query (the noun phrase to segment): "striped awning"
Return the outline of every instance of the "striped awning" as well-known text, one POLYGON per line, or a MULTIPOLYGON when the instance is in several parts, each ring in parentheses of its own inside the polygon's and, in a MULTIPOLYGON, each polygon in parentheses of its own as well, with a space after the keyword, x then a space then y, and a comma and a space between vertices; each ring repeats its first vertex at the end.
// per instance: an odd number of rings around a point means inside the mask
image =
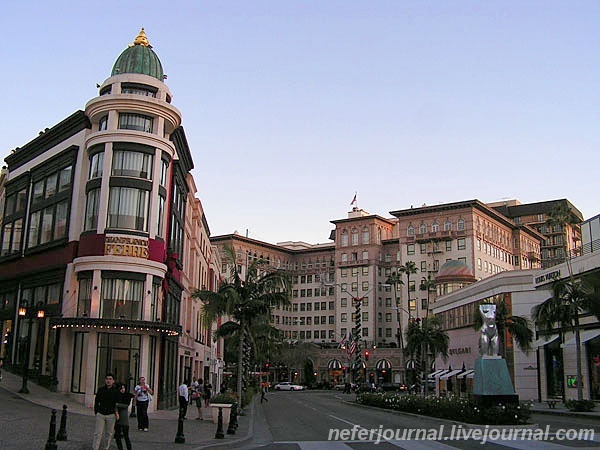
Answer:
POLYGON ((461 379, 467 377, 471 374, 475 372, 473 371, 475 370, 469 369, 457 375, 457 379, 461 379))
POLYGON ((386 359, 382 359, 376 362, 376 369, 379 370, 391 370, 392 366, 390 361, 386 359))
POLYGON ((328 369, 331 370, 340 370, 343 368, 342 364, 339 360, 335 359, 333 359, 328 362, 328 369))
POLYGON ((447 372, 440 377, 440 380, 446 380, 462 372, 462 369, 456 369, 447 372))
POLYGON ((440 373, 447 371, 444 369, 439 369, 429 374, 429 378, 433 378, 440 373))

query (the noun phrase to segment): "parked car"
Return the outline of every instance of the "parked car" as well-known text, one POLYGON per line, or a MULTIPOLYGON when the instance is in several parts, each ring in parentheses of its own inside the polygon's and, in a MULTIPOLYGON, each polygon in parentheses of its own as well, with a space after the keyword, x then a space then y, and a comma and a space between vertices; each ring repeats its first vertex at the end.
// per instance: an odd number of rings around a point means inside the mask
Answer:
POLYGON ((274 387, 275 390, 286 391, 298 391, 303 390, 306 388, 304 386, 293 384, 290 382, 281 382, 277 384, 274 387))

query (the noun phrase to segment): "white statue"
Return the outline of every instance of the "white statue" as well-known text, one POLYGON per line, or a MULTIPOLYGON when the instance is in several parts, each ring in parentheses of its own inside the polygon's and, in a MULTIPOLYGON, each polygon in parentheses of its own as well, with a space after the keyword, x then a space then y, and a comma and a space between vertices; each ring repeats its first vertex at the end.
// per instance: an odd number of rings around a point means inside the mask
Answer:
POLYGON ((499 349, 499 337, 497 327, 495 322, 496 312, 496 305, 492 304, 482 304, 478 307, 483 320, 483 324, 480 330, 481 332, 479 343, 480 353, 482 357, 491 356, 497 356, 499 349))

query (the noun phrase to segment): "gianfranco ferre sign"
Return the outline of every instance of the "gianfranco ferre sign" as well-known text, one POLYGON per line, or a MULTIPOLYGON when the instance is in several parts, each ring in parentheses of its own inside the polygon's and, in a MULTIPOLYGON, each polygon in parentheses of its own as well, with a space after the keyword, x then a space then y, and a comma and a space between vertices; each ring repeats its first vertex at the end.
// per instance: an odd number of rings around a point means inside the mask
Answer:
POLYGON ((562 278, 561 277, 561 273, 560 269, 557 269, 546 273, 536 277, 535 278, 534 280, 536 285, 546 282, 551 281, 562 278))
POLYGON ((469 347, 463 347, 459 348, 452 348, 448 349, 448 353, 449 355, 453 355, 470 354, 471 352, 471 348, 469 347))
POLYGON ((148 240, 141 238, 123 237, 107 236, 105 239, 105 245, 104 254, 106 255, 135 257, 147 259, 149 257, 148 244, 148 240))

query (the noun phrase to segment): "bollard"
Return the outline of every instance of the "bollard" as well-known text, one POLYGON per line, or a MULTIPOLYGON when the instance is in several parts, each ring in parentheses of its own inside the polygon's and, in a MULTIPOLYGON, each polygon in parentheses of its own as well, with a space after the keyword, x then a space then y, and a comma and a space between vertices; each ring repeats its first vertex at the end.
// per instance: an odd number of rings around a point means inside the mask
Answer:
POLYGON ((66 441, 67 439, 66 423, 67 421, 67 405, 63 405, 59 430, 56 436, 56 440, 59 441, 66 441))
POLYGON ((234 425, 234 430, 237 430, 238 428, 238 421, 237 419, 238 415, 238 411, 237 404, 235 404, 235 408, 232 408, 232 413, 234 413, 232 418, 230 418, 230 421, 232 421, 234 425))
POLYGON ((223 424, 223 416, 222 407, 218 407, 218 417, 217 428, 215 436, 215 439, 224 439, 223 424))
POLYGON ((185 438, 183 430, 183 417, 181 409, 180 410, 178 421, 178 430, 175 439, 175 443, 176 443, 180 444, 185 443, 185 438))
POLYGON ((237 422, 236 418, 237 416, 237 404, 234 404, 231 409, 230 412, 230 418, 228 427, 227 432, 227 434, 235 434, 235 430, 237 429, 237 422))
POLYGON ((47 442, 45 446, 45 450, 57 450, 57 446, 55 438, 56 432, 56 410, 52 408, 51 414, 51 418, 50 422, 48 438, 47 442))

